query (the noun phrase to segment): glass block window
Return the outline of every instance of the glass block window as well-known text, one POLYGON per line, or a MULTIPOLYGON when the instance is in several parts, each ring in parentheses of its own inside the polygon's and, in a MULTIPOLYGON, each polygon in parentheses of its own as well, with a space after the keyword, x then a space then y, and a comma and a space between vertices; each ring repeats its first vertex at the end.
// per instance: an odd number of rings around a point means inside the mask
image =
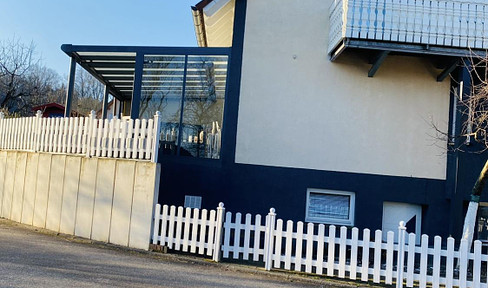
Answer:
POLYGON ((201 196, 197 196, 185 195, 184 207, 187 208, 196 208, 200 209, 201 207, 202 198, 201 196))
POLYGON ((307 189, 307 196, 306 219, 307 222, 315 222, 319 223, 343 225, 354 226, 354 210, 355 194, 351 192, 335 191, 316 189, 307 189))

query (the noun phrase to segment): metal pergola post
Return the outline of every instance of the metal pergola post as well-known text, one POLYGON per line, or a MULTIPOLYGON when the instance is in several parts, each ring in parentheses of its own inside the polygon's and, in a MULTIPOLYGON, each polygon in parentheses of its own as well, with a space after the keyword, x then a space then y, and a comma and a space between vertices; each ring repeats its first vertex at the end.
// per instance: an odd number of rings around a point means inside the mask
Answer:
POLYGON ((131 105, 130 114, 131 119, 135 119, 139 118, 140 107, 141 95, 142 77, 144 61, 144 53, 137 52, 136 56, 134 76, 133 93, 131 101, 131 105))
POLYGON ((104 93, 102 105, 102 119, 106 119, 107 118, 108 102, 109 89, 107 85, 105 85, 104 88, 104 93))
POLYGON ((71 57, 70 70, 68 81, 68 87, 66 97, 65 108, 64 117, 69 117, 71 112, 72 97, 74 92, 75 77, 76 71, 76 59, 73 57, 71 57))
POLYGON ((177 155, 180 155, 181 146, 183 133, 183 113, 185 105, 186 84, 188 65, 188 55, 185 55, 184 67, 183 70, 184 72, 183 77, 181 101, 179 122, 180 124, 178 128, 178 141, 177 145, 178 145, 177 151, 177 155))

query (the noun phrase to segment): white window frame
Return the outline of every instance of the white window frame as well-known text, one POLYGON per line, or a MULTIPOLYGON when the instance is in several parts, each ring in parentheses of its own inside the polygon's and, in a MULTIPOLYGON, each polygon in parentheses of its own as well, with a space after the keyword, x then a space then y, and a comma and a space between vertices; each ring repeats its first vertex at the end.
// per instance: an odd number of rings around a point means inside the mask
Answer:
POLYGON ((307 188, 306 210, 305 221, 308 222, 328 224, 341 225, 350 226, 354 226, 355 206, 355 192, 341 191, 330 190, 311 188, 307 188), (337 195, 346 196, 350 196, 349 207, 349 219, 340 219, 325 217, 319 217, 321 218, 313 217, 309 217, 309 209, 310 201, 309 203, 311 193, 318 194, 337 195))

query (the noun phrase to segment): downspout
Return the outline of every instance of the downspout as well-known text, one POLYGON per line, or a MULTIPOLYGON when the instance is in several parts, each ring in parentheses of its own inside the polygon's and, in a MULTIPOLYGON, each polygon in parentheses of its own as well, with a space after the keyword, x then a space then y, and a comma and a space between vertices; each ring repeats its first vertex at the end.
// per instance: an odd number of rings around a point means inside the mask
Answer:
POLYGON ((202 9, 197 8, 196 6, 192 6, 192 12, 195 30, 196 37, 197 39, 197 43, 199 47, 208 47, 208 45, 206 37, 205 27, 204 22, 203 13, 202 9))

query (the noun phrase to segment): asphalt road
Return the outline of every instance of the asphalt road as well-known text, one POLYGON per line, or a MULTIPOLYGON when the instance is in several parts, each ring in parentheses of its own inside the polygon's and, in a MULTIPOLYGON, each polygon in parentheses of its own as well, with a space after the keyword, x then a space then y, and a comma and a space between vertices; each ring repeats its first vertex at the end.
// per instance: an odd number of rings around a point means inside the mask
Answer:
POLYGON ((255 268, 244 268, 240 265, 220 263, 214 263, 193 257, 178 255, 148 253, 119 248, 112 246, 93 243, 89 241, 67 236, 57 236, 53 234, 40 233, 34 229, 0 218, 0 287, 161 287, 314 287, 329 286, 317 281, 300 280, 300 277, 295 277, 285 273, 268 273, 255 268))

